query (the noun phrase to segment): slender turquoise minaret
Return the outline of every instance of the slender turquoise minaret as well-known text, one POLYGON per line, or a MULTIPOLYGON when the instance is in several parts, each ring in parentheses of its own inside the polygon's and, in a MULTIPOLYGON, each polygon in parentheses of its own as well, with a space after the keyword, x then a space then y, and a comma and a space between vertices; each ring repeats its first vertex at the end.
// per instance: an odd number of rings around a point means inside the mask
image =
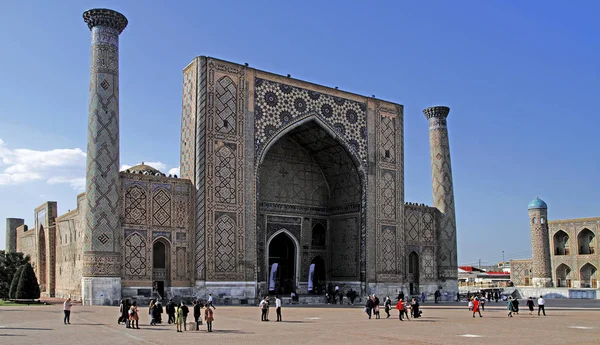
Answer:
POLYGON ((552 287, 552 277, 551 256, 549 238, 549 230, 547 222, 547 204, 537 196, 528 206, 528 211, 531 235, 532 259, 532 285, 535 287, 552 287))
POLYGON ((121 246, 122 238, 120 220, 119 137, 119 57, 118 52, 119 36, 128 24, 126 17, 115 11, 107 9, 92 9, 83 13, 83 18, 91 31, 92 41, 90 74, 86 180, 85 238, 83 252, 82 302, 89 305, 118 303, 121 296, 121 246))

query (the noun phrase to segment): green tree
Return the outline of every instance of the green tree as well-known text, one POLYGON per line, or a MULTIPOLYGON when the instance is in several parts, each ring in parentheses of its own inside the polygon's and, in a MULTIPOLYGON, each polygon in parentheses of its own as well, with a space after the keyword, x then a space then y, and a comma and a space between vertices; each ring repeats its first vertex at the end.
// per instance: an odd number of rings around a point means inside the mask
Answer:
POLYGON ((19 281, 16 290, 16 299, 38 299, 40 296, 40 290, 38 282, 34 272, 33 268, 30 263, 26 263, 20 275, 19 281))
POLYGON ((9 293, 9 298, 14 299, 16 298, 16 292, 19 280, 25 265, 22 265, 17 268, 17 270, 13 276, 12 283, 11 281, 9 293))
POLYGON ((0 250, 0 298, 5 299, 10 298, 10 291, 11 283, 16 272, 19 267, 25 264, 30 261, 30 257, 23 254, 19 252, 15 253, 0 250))

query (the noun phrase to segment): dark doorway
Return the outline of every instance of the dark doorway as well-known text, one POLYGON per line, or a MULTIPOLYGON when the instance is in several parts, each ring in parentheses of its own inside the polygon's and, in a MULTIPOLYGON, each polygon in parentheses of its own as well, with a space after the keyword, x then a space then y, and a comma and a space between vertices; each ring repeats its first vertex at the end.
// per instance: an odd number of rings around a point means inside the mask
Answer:
POLYGON ((409 289, 411 295, 419 293, 419 255, 414 251, 410 253, 408 263, 408 273, 409 289))
POLYGON ((273 264, 277 263, 278 265, 275 277, 275 285, 273 290, 269 285, 269 291, 273 291, 280 294, 288 294, 295 290, 295 278, 296 250, 293 240, 285 233, 280 233, 272 239, 269 245, 269 261, 268 265, 269 269, 268 274, 267 281, 270 285, 270 276, 273 264))
POLYGON ((164 298, 164 281, 154 281, 153 286, 153 296, 151 297, 155 297, 159 299, 160 300, 164 298))
POLYGON ((322 256, 318 255, 312 260, 311 264, 315 265, 313 273, 313 289, 312 293, 317 294, 323 294, 323 289, 326 285, 326 274, 325 261, 322 256))
POLYGON ((152 260, 153 274, 153 281, 161 281, 163 282, 169 280, 169 263, 168 259, 169 255, 169 247, 164 240, 158 239, 160 240, 155 241, 152 247, 152 254, 153 262, 152 260))

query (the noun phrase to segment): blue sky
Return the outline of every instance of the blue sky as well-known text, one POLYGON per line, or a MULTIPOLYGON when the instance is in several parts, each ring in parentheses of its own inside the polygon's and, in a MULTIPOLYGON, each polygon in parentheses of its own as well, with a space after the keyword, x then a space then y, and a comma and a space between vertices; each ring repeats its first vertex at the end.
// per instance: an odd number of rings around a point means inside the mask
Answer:
POLYGON ((73 208, 84 177, 89 73, 90 33, 80 14, 93 7, 108 7, 126 14, 130 23, 120 38, 121 164, 133 165, 142 161, 159 163, 161 169, 168 170, 179 166, 179 151, 182 69, 197 55, 207 55, 239 63, 247 62, 253 67, 341 89, 401 103, 405 105, 405 179, 406 201, 432 204, 427 122, 420 110, 430 105, 450 105, 449 126, 457 211, 459 262, 463 264, 499 262, 503 249, 507 259, 529 257, 530 251, 527 205, 537 194, 549 204, 549 219, 600 216, 598 133, 600 121, 596 102, 600 93, 600 30, 596 23, 600 5, 592 1, 561 2, 453 1, 377 1, 367 2, 327 1, 64 1, 14 1, 4 3, 0 16, 1 68, 0 102, 0 249, 5 245, 4 217, 21 217, 32 225, 34 208, 46 200, 58 200, 60 214, 73 208))

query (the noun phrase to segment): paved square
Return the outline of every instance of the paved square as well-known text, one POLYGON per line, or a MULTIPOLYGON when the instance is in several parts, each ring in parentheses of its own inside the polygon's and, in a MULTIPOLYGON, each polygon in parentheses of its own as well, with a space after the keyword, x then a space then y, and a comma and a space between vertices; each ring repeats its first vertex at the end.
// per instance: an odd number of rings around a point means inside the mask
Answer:
POLYGON ((271 322, 261 322, 259 307, 216 307, 213 333, 207 333, 205 327, 199 332, 177 333, 173 325, 148 326, 147 307, 140 308, 140 330, 131 330, 117 324, 118 307, 84 307, 77 305, 72 310, 71 325, 62 325, 62 305, 44 306, 0 307, 0 344, 145 344, 189 344, 206 341, 239 345, 246 344, 371 344, 600 344, 600 310, 573 310, 549 308, 547 317, 530 316, 527 312, 510 319, 501 305, 486 308, 483 318, 473 318, 466 307, 424 305, 422 319, 400 322, 394 309, 391 319, 386 319, 383 311, 381 320, 368 320, 361 307, 334 306, 322 307, 283 307, 283 323, 275 322, 274 309, 270 316, 271 322))

